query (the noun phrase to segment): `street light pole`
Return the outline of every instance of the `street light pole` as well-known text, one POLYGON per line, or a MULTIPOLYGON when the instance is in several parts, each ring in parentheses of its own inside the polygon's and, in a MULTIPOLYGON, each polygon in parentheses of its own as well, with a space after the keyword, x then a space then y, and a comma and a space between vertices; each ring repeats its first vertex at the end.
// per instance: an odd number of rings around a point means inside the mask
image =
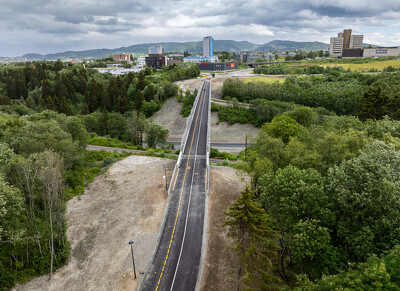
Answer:
POLYGON ((133 247, 132 247, 134 242, 133 241, 129 241, 129 243, 131 247, 131 251, 133 264, 134 274, 134 278, 137 279, 135 267, 135 264, 133 252, 133 247))
POLYGON ((164 165, 165 174, 165 178, 166 184, 165 182, 166 190, 167 192, 168 190, 168 181, 167 176, 166 165, 164 165))

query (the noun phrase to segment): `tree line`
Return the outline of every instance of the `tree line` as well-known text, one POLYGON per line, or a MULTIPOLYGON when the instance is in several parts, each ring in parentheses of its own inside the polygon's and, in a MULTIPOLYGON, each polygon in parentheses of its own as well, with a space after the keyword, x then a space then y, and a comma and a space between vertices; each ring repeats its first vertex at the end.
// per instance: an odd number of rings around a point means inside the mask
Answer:
POLYGON ((280 115, 263 125, 258 136, 254 138, 254 144, 241 154, 236 168, 249 177, 249 184, 235 204, 228 210, 226 223, 238 264, 236 270, 242 289, 265 290, 287 289, 308 290, 324 290, 330 286, 354 289, 367 289, 371 286, 396 290, 400 287, 400 278, 399 274, 400 254, 398 250, 400 235, 397 230, 400 225, 400 186, 398 182, 400 158, 400 122, 386 117, 380 120, 362 121, 352 116, 325 116, 322 122, 311 108, 298 108, 280 115))
POLYGON ((400 78, 399 72, 392 73, 370 74, 353 73, 336 71, 331 71, 328 75, 318 76, 311 76, 302 78, 294 76, 290 76, 286 77, 285 82, 281 84, 277 82, 271 84, 267 84, 259 82, 251 82, 245 83, 239 80, 233 79, 229 79, 225 81, 222 89, 222 95, 224 99, 235 98, 241 102, 251 102, 254 100, 263 100, 287 102, 291 102, 297 104, 316 108, 321 107, 340 115, 356 115, 364 120, 370 118, 381 118, 386 115, 396 119, 398 118, 397 104, 399 100, 398 85, 400 78))

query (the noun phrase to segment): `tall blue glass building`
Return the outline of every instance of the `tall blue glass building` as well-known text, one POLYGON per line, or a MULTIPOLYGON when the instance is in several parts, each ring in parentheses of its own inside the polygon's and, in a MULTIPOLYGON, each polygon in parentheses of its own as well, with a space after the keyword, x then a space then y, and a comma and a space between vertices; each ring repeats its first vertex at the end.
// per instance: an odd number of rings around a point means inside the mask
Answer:
POLYGON ((209 36, 205 37, 204 36, 203 43, 203 57, 212 57, 215 55, 213 54, 214 48, 214 41, 213 37, 209 36))

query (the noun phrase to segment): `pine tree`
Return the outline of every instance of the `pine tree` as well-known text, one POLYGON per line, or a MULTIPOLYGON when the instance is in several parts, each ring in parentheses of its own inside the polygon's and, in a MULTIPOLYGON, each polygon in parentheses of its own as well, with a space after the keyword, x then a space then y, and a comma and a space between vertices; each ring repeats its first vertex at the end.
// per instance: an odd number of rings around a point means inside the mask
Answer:
POLYGON ((224 226, 228 226, 228 236, 232 238, 234 242, 232 248, 237 255, 239 267, 238 274, 239 280, 241 280, 243 289, 254 290, 276 290, 279 283, 279 279, 273 272, 273 264, 276 260, 277 256, 278 234, 273 228, 273 222, 259 203, 254 201, 254 193, 247 186, 240 198, 224 213, 229 217, 224 222, 224 226))
POLYGON ((364 94, 362 99, 359 104, 358 117, 363 120, 370 119, 382 119, 383 116, 387 114, 385 108, 388 102, 388 97, 382 94, 382 88, 379 86, 372 87, 364 94))
POLYGON ((11 104, 10 101, 9 97, 6 95, 4 95, 0 97, 0 105, 9 105, 11 104))
POLYGON ((155 95, 153 86, 149 85, 148 87, 147 85, 146 96, 146 101, 149 101, 147 102, 154 100, 154 95, 155 95))
POLYGON ((139 112, 141 110, 144 99, 144 97, 141 90, 139 90, 136 92, 135 101, 135 109, 139 112))

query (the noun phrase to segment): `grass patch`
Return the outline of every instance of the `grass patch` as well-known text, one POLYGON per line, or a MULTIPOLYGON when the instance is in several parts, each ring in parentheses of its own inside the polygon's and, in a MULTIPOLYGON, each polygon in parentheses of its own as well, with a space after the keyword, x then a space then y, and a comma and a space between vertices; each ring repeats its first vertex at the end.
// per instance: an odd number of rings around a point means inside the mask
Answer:
POLYGON ((221 152, 218 150, 214 148, 210 148, 210 158, 218 158, 226 160, 237 160, 238 158, 239 157, 235 154, 231 154, 226 152, 221 152))
POLYGON ((395 68, 399 68, 400 66, 400 60, 385 60, 387 61, 367 62, 369 63, 353 64, 335 63, 325 64, 321 66, 326 67, 338 67, 340 66, 347 70, 348 69, 359 72, 366 72, 372 70, 370 69, 375 69, 379 71, 381 71, 385 68, 389 66, 391 66, 395 68))
POLYGON ((244 83, 255 82, 260 82, 270 84, 277 82, 279 83, 283 83, 285 80, 285 78, 277 78, 267 77, 258 76, 254 77, 251 77, 244 80, 244 83))
POLYGON ((88 143, 92 145, 103 146, 121 148, 139 150, 144 149, 140 146, 137 146, 130 143, 124 142, 120 140, 114 138, 106 137, 94 136, 89 139, 88 143))
POLYGON ((96 177, 102 173, 110 166, 114 163, 120 160, 125 158, 131 154, 126 152, 118 153, 116 151, 110 152, 104 150, 96 151, 92 151, 86 150, 84 154, 84 158, 82 162, 76 165, 65 173, 64 177, 69 187, 66 190, 66 196, 67 200, 68 200, 78 195, 83 195, 85 187, 92 183, 96 177))

